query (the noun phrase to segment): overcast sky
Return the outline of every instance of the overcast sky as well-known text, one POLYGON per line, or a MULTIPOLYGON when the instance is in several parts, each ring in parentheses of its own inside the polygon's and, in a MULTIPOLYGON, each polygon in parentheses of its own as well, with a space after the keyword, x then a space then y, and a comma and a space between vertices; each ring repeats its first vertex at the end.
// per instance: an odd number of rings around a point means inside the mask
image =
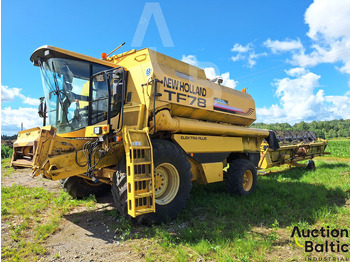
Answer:
POLYGON ((25 129, 41 125, 42 121, 37 115, 38 98, 43 95, 43 91, 39 69, 31 64, 29 57, 37 47, 48 44, 99 58, 101 52, 109 52, 124 41, 126 45, 119 51, 123 52, 130 49, 148 47, 183 61, 203 68, 208 78, 223 77, 225 85, 240 90, 246 87, 255 100, 257 109, 257 122, 287 122, 292 124, 301 121, 344 119, 350 119, 350 0, 320 0, 310 1, 300 0, 190 1, 171 1, 148 2, 144 1, 40 0, 2 0, 1 8, 1 133, 10 135, 19 132, 22 121, 25 129))

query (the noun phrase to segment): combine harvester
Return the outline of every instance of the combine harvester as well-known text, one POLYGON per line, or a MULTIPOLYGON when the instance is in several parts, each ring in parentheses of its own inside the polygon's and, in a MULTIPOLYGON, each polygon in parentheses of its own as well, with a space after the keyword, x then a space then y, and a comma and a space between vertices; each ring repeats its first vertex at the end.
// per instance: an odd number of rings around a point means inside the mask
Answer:
POLYGON ((98 59, 51 46, 44 46, 37 49, 30 58, 34 65, 40 67, 45 95, 39 107, 39 114, 44 120, 44 126, 19 132, 18 138, 14 145, 12 163, 13 167, 32 167, 34 176, 41 175, 47 179, 60 180, 62 186, 72 196, 78 198, 111 190, 116 206, 121 214, 132 217, 138 222, 160 222, 173 218, 184 208, 194 181, 204 184, 225 181, 230 194, 248 195, 257 188, 257 169, 287 164, 298 165, 298 161, 309 159, 308 168, 314 168, 313 157, 322 155, 328 142, 316 138, 314 133, 309 132, 282 134, 262 129, 248 128, 256 120, 255 103, 249 94, 226 87, 207 79, 203 70, 149 49, 133 50, 117 55, 109 56, 103 53, 102 58, 98 59), (222 170, 229 164, 227 171, 222 170))

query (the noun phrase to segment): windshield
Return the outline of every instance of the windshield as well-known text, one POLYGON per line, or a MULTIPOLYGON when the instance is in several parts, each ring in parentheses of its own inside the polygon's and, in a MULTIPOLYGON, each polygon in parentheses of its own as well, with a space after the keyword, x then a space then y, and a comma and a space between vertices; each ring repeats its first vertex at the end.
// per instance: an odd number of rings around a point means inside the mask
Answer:
POLYGON ((107 102, 108 95, 107 88, 105 83, 94 84, 90 89, 90 76, 101 71, 110 69, 110 67, 86 61, 82 61, 63 58, 50 58, 45 61, 39 61, 47 106, 48 123, 56 127, 58 133, 65 133, 74 131, 85 127, 90 124, 94 124, 106 120, 107 102), (91 110, 91 115, 89 119, 89 110, 91 110))

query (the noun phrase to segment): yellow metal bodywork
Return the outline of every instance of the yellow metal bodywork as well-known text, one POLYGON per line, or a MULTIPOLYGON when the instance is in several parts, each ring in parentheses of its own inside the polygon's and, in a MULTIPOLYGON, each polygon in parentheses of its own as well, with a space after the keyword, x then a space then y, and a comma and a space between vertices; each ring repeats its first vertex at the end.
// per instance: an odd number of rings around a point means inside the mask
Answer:
MULTIPOLYGON (((212 136, 199 135, 181 134, 172 134, 172 140, 176 142, 189 156, 191 158, 193 154, 202 153, 227 153, 227 157, 230 153, 255 152, 260 150, 261 139, 258 137, 248 137, 243 139, 242 137, 234 137, 212 136)), ((204 184, 223 181, 223 168, 224 158, 221 162, 205 163, 201 163, 193 159, 190 162, 192 166, 191 170, 198 182, 204 184)))
MULTIPOLYGON (((84 144, 90 140, 83 139, 69 139, 56 134, 56 129, 52 126, 47 126, 42 128, 27 130, 25 139, 21 141, 22 135, 18 139, 15 144, 22 145, 27 143, 28 137, 36 138, 35 143, 36 150, 35 150, 31 161, 27 161, 25 167, 31 167, 33 170, 33 176, 42 175, 47 178, 54 180, 58 180, 77 175, 85 174, 87 169, 86 164, 86 157, 83 151, 84 144)), ((96 170, 116 164, 120 158, 120 151, 123 150, 123 143, 114 143, 104 145, 110 149, 107 154, 101 160, 96 167, 96 170)), ((15 153, 12 164, 16 165, 18 160, 15 159, 15 153)), ((100 157, 97 152, 95 158, 100 157)), ((15 151, 19 148, 15 146, 15 151)))
POLYGON ((14 142, 13 147, 14 149, 12 159, 12 163, 17 167, 32 167, 33 158, 36 151, 38 147, 37 148, 37 143, 40 137, 41 128, 37 127, 36 128, 28 129, 29 130, 20 131, 18 134, 17 140, 14 142))
MULTIPOLYGON (((46 50, 79 59, 114 67, 120 66, 125 68, 128 72, 127 93, 128 98, 125 105, 125 109, 129 107, 144 105, 148 116, 150 116, 153 110, 158 110, 165 107, 169 110, 172 117, 179 117, 184 119, 209 121, 212 123, 219 123, 217 129, 226 128, 224 123, 236 126, 237 131, 240 127, 246 127, 255 121, 256 118, 254 101, 250 95, 212 82, 207 79, 203 69, 199 68, 162 54, 147 48, 139 50, 131 50, 127 52, 107 58, 107 60, 102 60, 80 54, 51 46, 44 46, 37 49, 32 55, 31 60, 37 65, 38 57, 42 56, 46 50), (157 92, 159 96, 154 97, 154 79, 162 80, 157 84, 157 92)), ((112 120, 112 128, 116 129, 116 123, 112 120)), ((148 126, 148 123, 144 122, 142 128, 148 126)), ((187 132, 180 130, 174 130, 174 132, 187 132)), ((206 134, 215 134, 207 131, 206 134)), ((248 131, 247 135, 252 132, 248 131)), ((114 118, 116 122, 118 118, 114 118)), ((227 135, 231 135, 228 131, 227 135)), ((200 133, 205 130, 200 130, 200 133)), ((264 136, 266 136, 266 130, 264 136)))
MULTIPOLYGON (((189 133, 194 134, 217 135, 221 135, 241 137, 267 137, 269 134, 268 130, 244 127, 221 123, 217 123, 202 121, 196 119, 192 119, 176 117, 172 117, 169 111, 164 110, 159 112, 156 116, 156 130, 161 131, 168 131, 172 133, 189 133)), ((154 128, 153 123, 151 123, 151 127, 154 128)))
POLYGON ((153 107, 154 91, 154 83, 152 80, 157 79, 162 81, 162 83, 158 83, 157 90, 162 95, 155 98, 155 108, 161 108, 165 106, 169 108, 172 115, 187 118, 205 120, 215 122, 221 122, 244 126, 248 126, 255 121, 256 117, 254 101, 250 95, 212 82, 207 80, 204 70, 180 61, 147 48, 136 51, 134 50, 117 55, 108 58, 107 61, 124 67, 128 70, 129 74, 127 93, 132 93, 132 103, 141 104, 145 104, 150 111, 153 107), (222 106, 227 107, 231 110, 237 110, 229 113, 221 111, 216 106, 222 106), (150 83, 145 86, 141 84, 150 83))
MULTIPOLYGON (((86 177, 87 168, 86 145, 104 135, 108 138, 103 140, 101 148, 107 152, 97 165, 93 175, 106 183, 111 183, 118 162, 126 158, 128 214, 133 217, 155 211, 155 185, 154 170, 152 144, 150 138, 171 139, 181 147, 188 156, 194 180, 206 184, 223 180, 223 169, 230 154, 239 154, 246 157, 250 153, 261 153, 259 168, 265 168, 282 164, 294 164, 299 161, 323 154, 327 141, 320 141, 304 144, 284 146, 274 152, 263 140, 270 135, 268 130, 248 128, 256 119, 255 104, 253 98, 248 94, 215 83, 207 79, 204 70, 149 49, 133 50, 102 60, 51 46, 44 46, 37 49, 30 58, 36 66, 39 58, 47 53, 53 56, 58 55, 72 59, 88 61, 111 67, 123 67, 127 73, 127 83, 123 113, 123 122, 119 124, 120 114, 110 119, 110 127, 106 121, 71 132, 57 135, 54 127, 50 126, 21 131, 14 145, 14 153, 12 164, 19 167, 32 167, 35 175, 40 175, 53 180, 63 179, 72 176, 86 177), (220 155, 215 160, 204 162, 194 158, 193 154, 215 154, 220 155), (93 131, 95 127, 102 127, 101 135, 93 131)), ((86 82, 83 95, 88 96, 88 83, 86 82)), ((100 153, 96 152, 94 157, 99 159, 100 153)))
MULTIPOLYGON (((203 153, 242 152, 243 148, 242 137, 231 137, 209 136, 204 136, 184 134, 176 134, 171 137, 190 157, 195 153, 203 153)), ((198 179, 200 183, 204 184, 216 182, 223 181, 223 162, 205 163, 201 163, 197 161, 193 160, 191 164, 193 167, 191 171, 195 176, 196 180, 198 179)))
POLYGON ((217 162, 213 163, 204 163, 200 164, 202 165, 205 176, 205 180, 206 184, 209 183, 218 182, 223 181, 223 163, 221 162, 217 162))
MULTIPOLYGON (((257 151, 263 138, 269 134, 267 130, 254 129, 246 127, 256 120, 254 101, 250 95, 212 82, 207 80, 204 70, 146 48, 137 51, 133 50, 110 57, 103 61, 72 52, 50 46, 44 46, 36 51, 39 55, 43 50, 48 49, 53 52, 64 53, 70 56, 89 61, 111 66, 123 66, 128 72, 127 99, 124 108, 124 116, 123 125, 138 130, 142 130, 147 127, 151 127, 151 133, 160 131, 174 134, 181 133, 193 138, 190 134, 208 135, 205 145, 191 141, 186 144, 178 141, 179 145, 187 152, 193 153, 208 152, 236 152, 257 151), (157 93, 162 95, 155 97, 155 79, 161 80, 157 86, 157 93), (231 110, 239 110, 234 112, 230 111, 225 112, 216 106, 227 108, 231 110), (155 121, 151 113, 158 110, 155 121), (150 117, 151 122, 146 121, 150 117)), ((195 160, 191 162, 196 172, 195 178, 199 174, 198 179, 204 182, 218 180, 223 178, 211 178, 211 173, 219 174, 222 164, 205 163, 205 168, 195 160)), ((96 137, 93 127, 86 127, 84 131, 84 137, 96 137)), ((113 130, 119 129, 118 117, 113 117, 110 122, 113 130)), ((74 132, 61 135, 69 137, 81 136, 82 132, 74 132)), ((124 146, 127 147, 127 142, 123 138, 124 146)), ((98 125, 106 125, 105 121, 98 125)), ((124 136, 123 132, 117 135, 124 136)), ((32 55, 34 62, 36 56, 32 55)))
POLYGON ((18 134, 17 140, 14 144, 17 146, 25 146, 29 143, 35 141, 39 138, 40 134, 40 128, 38 127, 30 129, 27 130, 21 131, 18 134))
POLYGON ((213 152, 211 153, 220 152, 242 152, 243 148, 242 137, 232 137, 210 136, 197 135, 181 134, 175 134, 171 138, 187 153, 202 153, 213 152))
POLYGON ((54 53, 58 53, 63 54, 67 56, 73 57, 80 60, 93 62, 109 66, 113 66, 113 63, 85 55, 75 52, 53 46, 45 45, 36 49, 33 53, 30 59, 36 67, 37 65, 38 67, 38 62, 37 57, 40 56, 44 56, 44 52, 47 50, 51 51, 54 53))

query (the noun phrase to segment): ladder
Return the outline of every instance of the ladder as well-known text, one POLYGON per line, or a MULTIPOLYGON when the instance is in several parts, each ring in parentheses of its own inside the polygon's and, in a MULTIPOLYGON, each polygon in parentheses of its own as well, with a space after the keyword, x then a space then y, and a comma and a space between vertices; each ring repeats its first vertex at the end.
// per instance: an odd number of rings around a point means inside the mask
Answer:
POLYGON ((154 177, 153 154, 152 145, 148 133, 148 129, 140 130, 129 129, 126 125, 123 128, 123 136, 126 158, 127 185, 128 213, 130 216, 135 217, 144 214, 155 212, 154 177))

